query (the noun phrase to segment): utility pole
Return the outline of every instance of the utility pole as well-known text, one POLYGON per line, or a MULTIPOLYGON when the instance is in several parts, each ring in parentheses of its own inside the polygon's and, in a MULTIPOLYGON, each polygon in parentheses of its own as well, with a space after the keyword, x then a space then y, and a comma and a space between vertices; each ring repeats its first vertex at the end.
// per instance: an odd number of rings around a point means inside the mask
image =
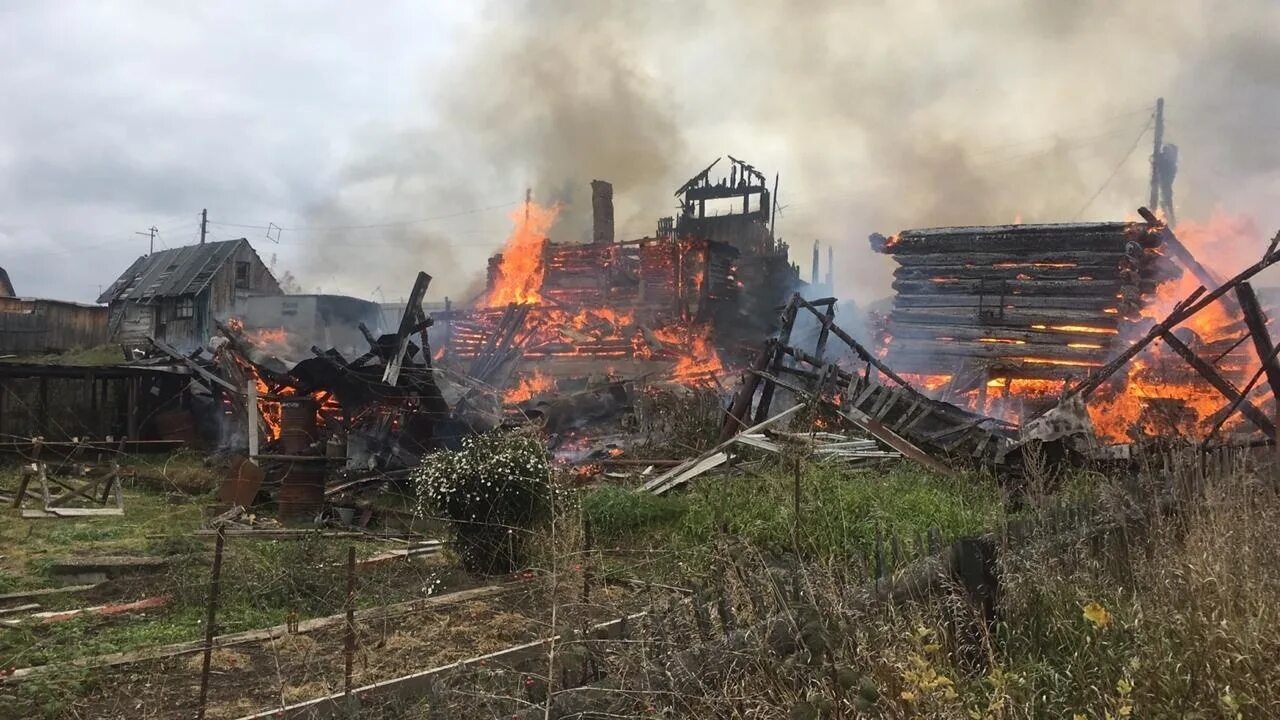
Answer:
POLYGON ((207 209, 202 209, 200 229, 200 243, 201 245, 205 244, 207 232, 207 209))
POLYGON ((1154 123, 1154 141, 1151 162, 1150 194, 1148 207, 1154 212, 1159 208, 1160 170, 1164 128, 1164 98, 1158 98, 1156 103, 1154 123))
POLYGON ((150 240, 149 245, 149 250, 148 255, 153 254, 154 250, 154 240, 158 230, 154 225, 148 229, 148 232, 143 232, 139 231, 134 233, 138 235, 148 236, 150 240))
POLYGON ((524 209, 524 222, 527 227, 529 221, 531 198, 531 188, 527 187, 526 189, 524 209))

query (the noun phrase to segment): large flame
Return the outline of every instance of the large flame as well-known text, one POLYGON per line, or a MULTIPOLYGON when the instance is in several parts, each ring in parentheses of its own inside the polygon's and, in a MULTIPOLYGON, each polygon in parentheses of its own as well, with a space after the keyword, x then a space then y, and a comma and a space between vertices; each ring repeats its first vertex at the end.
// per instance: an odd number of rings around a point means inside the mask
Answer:
POLYGON ((540 206, 530 200, 512 214, 513 228, 504 245, 497 275, 490 291, 482 303, 483 307, 498 307, 510 304, 534 304, 541 301, 540 291, 544 273, 543 252, 547 242, 548 233, 559 213, 559 206, 540 206))

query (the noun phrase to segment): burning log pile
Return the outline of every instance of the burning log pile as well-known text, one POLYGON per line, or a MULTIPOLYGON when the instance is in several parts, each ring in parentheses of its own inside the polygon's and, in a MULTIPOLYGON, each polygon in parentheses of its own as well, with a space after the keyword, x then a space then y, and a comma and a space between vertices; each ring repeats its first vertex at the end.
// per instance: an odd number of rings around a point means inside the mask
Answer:
POLYGON ((894 272, 896 297, 888 321, 887 361, 903 372, 928 376, 951 376, 953 392, 963 393, 996 378, 1023 380, 1064 380, 1106 363, 1123 323, 1139 319, 1146 298, 1153 296, 1158 285, 1182 273, 1162 252, 1162 236, 1144 223, 1105 223, 942 228, 906 231, 890 238, 872 235, 873 249, 893 256, 899 266, 894 272))
MULTIPOLYGON (((1245 400, 1263 369, 1269 346, 1252 348, 1249 341, 1266 335, 1266 320, 1244 276, 1224 283, 1195 259, 1170 228, 1143 207, 1144 222, 947 228, 907 231, 891 238, 872 235, 872 247, 896 259, 894 306, 886 321, 883 357, 923 390, 980 412, 1023 424, 1052 407, 1062 396, 1091 398, 1085 410, 1099 438, 1114 442, 1161 436, 1203 438, 1218 431, 1237 408, 1251 425, 1271 436, 1275 431, 1268 412, 1245 400), (1185 313, 1185 296, 1213 287, 1216 303, 1195 303, 1195 312, 1185 313), (1252 373, 1254 377, 1245 390, 1238 389, 1252 373)), ((1276 261, 1269 250, 1260 266, 1276 261)))
POLYGON ((692 238, 660 237, 620 243, 558 246, 539 234, 554 217, 555 211, 531 204, 515 218, 517 225, 504 250, 490 266, 489 285, 476 308, 433 314, 433 319, 447 325, 448 343, 439 356, 440 362, 462 369, 472 379, 501 386, 512 376, 510 402, 527 399, 528 384, 520 380, 536 375, 583 376, 608 370, 623 362, 641 366, 640 372, 687 380, 706 379, 724 367, 711 336, 715 308, 735 301, 738 289, 732 274, 737 251, 730 246, 692 238))

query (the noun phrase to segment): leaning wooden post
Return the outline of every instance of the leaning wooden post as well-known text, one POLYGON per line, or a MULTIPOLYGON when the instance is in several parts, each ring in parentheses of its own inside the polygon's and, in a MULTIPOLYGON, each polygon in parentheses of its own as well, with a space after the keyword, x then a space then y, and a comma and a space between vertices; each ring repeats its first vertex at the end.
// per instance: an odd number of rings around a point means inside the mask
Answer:
POLYGON ((258 464, 257 456, 259 452, 258 401, 257 384, 251 379, 246 382, 246 406, 248 449, 250 461, 258 464))
POLYGON ((198 707, 197 720, 203 720, 205 715, 211 659, 215 634, 216 611, 220 589, 220 578, 225 540, 225 527, 219 527, 216 540, 214 560, 211 573, 211 579, 206 618, 206 628, 198 707))
POLYGON ((353 663, 356 639, 354 619, 355 601, 355 548, 353 544, 348 550, 346 581, 346 629, 344 654, 345 658, 344 683, 344 696, 348 704, 350 703, 353 684, 353 663))
POLYGON ((1258 357, 1277 404, 1275 410, 1276 428, 1272 435, 1276 455, 1277 472, 1280 472, 1280 365, 1275 358, 1275 347, 1267 327, 1267 319, 1254 290, 1249 282, 1242 282, 1236 289, 1236 294, 1258 357))

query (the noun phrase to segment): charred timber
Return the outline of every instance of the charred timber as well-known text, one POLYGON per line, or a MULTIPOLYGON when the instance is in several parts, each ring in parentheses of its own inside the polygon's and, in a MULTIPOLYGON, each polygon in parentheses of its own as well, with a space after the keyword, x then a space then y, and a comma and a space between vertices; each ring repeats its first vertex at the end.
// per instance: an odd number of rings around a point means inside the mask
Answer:
POLYGON ((955 293, 939 294, 929 288, 927 292, 899 294, 895 299, 896 308, 922 307, 979 308, 997 310, 1001 307, 1009 309, 1021 308, 1028 309, 1065 309, 1072 310, 1095 309, 1100 311, 1117 306, 1119 299, 1113 296, 1091 296, 1087 295, 1074 297, 1060 296, 1052 297, 1025 295, 1008 295, 1001 297, 999 293, 975 294, 968 295, 955 293))
POLYGON ((1149 232, 1145 223, 1113 223, 957 227, 907 230, 890 239, 875 233, 870 238, 872 247, 878 252, 896 255, 910 254, 988 252, 1077 252, 1084 251, 1123 252, 1127 242, 1134 241, 1147 248, 1159 245, 1160 237, 1149 232))
MULTIPOLYGON (((1087 280, 1120 279, 1120 272, 1116 263, 1087 266, 1074 266, 1067 268, 1006 267, 1000 268, 957 265, 935 266, 900 266, 894 273, 894 279, 907 281, 911 280, 956 279, 966 280, 1009 281, 1071 280, 1080 279, 1087 280)), ((1137 277, 1146 280, 1162 280, 1176 278, 1180 273, 1170 271, 1171 266, 1164 264, 1150 264, 1138 269, 1137 277)))
POLYGON ((975 324, 985 327, 1005 327, 1017 329, 1025 329, 1034 324, 1053 325, 1083 325, 1114 330, 1118 327, 1119 314, 1103 313, 1097 310, 1030 310, 994 308, 991 313, 979 313, 977 308, 969 307, 960 308, 944 307, 940 308, 901 308, 893 310, 889 321, 896 327, 938 324, 952 325, 959 324, 975 324))
MULTIPOLYGON (((1027 267, 1072 265, 1083 266, 1108 265, 1115 266, 1125 257, 1124 247, 1115 250, 1101 251, 1060 251, 1054 248, 1046 248, 1042 251, 1012 254, 1005 252, 948 252, 905 254, 895 256, 895 261, 906 267, 959 265, 977 267, 994 267, 1006 265, 1027 267)), ((1157 261, 1161 256, 1151 252, 1146 252, 1138 258, 1140 263, 1157 261)))
POLYGON ((1088 332, 1057 330, 1047 327, 1043 329, 1012 328, 991 326, 943 325, 932 325, 891 323, 891 331, 895 342, 908 339, 938 340, 945 338, 950 340, 978 342, 982 340, 1003 341, 989 343, 1014 348, 1039 344, 1052 345, 1064 345, 1072 343, 1106 346, 1118 335, 1114 330, 1107 332, 1088 332))
MULTIPOLYGON (((965 295, 982 296, 987 299, 1003 296, 1052 296, 1059 297, 1102 296, 1114 298, 1126 284, 1116 279, 1078 280, 1037 280, 991 281, 960 279, 950 279, 943 281, 895 280, 892 286, 895 291, 904 294, 924 294, 965 295)), ((1138 284, 1142 293, 1154 293, 1156 282, 1145 281, 1138 284)))

